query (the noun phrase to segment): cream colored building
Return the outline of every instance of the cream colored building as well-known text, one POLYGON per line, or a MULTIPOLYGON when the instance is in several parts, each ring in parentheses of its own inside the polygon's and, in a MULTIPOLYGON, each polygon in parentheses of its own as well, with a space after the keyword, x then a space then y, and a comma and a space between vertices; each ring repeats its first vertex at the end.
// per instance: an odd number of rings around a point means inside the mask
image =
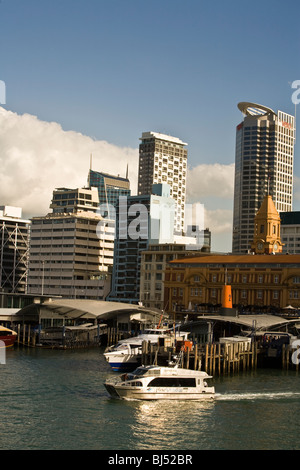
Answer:
POLYGON ((187 154, 186 143, 175 137, 155 132, 142 132, 141 142, 139 148, 139 161, 138 194, 140 195, 151 194, 153 184, 168 184, 171 188, 170 193, 170 197, 174 199, 177 205, 177 211, 175 221, 175 231, 182 233, 184 226, 186 195, 187 154))
POLYGON ((65 190, 54 191, 51 207, 55 210, 44 217, 36 217, 32 219, 28 281, 28 293, 51 296, 61 296, 66 298, 105 299, 110 290, 113 261, 114 241, 114 225, 103 224, 103 219, 97 212, 98 191, 93 189, 75 190, 65 190), (67 195, 75 196, 74 200, 67 195))

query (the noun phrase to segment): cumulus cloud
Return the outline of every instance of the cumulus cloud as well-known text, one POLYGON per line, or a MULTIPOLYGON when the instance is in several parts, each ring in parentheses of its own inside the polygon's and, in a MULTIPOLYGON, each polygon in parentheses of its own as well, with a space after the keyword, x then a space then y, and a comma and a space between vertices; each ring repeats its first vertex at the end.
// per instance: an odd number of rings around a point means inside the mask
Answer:
MULTIPOLYGON (((0 205, 8 205, 22 207, 24 217, 40 216, 48 213, 53 191, 56 187, 65 187, 74 188, 86 186, 90 162, 90 155, 92 154, 93 169, 115 175, 125 176, 128 163, 132 194, 136 194, 138 167, 138 149, 126 147, 122 148, 105 141, 99 141, 75 131, 64 131, 57 122, 45 122, 30 114, 20 115, 0 107, 0 162, 1 166, 0 181, 0 205)), ((187 180, 187 203, 198 202, 205 203, 205 226, 211 228, 213 244, 219 237, 231 235, 232 211, 220 208, 224 200, 232 201, 233 195, 234 165, 208 164, 203 164, 189 169, 187 180), (208 198, 214 199, 212 205, 208 208, 207 203, 208 198)))
POLYGON ((221 199, 228 199, 232 200, 234 189, 234 164, 223 165, 225 164, 214 163, 216 164, 201 164, 188 170, 187 179, 187 197, 190 202, 200 201, 207 197, 216 196, 216 195, 221 199))
POLYGON ((57 187, 82 187, 86 185, 90 163, 90 157, 92 153, 93 169, 116 175, 125 176, 127 163, 129 167, 129 177, 133 194, 136 194, 138 159, 138 149, 122 148, 104 141, 98 141, 74 131, 64 131, 58 123, 41 121, 35 116, 27 114, 19 115, 0 107, 0 162, 1 166, 0 181, 0 204, 22 207, 24 216, 44 215, 48 212, 53 190, 57 187))

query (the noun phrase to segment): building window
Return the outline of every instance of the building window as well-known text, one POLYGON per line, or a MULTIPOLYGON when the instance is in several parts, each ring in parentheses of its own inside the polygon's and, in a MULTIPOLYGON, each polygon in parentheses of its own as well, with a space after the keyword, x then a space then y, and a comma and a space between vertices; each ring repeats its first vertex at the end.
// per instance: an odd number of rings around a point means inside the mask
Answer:
POLYGON ((263 291, 262 290, 258 290, 257 293, 257 299, 262 299, 263 297, 263 291))
POLYGON ((278 300, 279 296, 279 292, 276 290, 274 290, 273 293, 273 298, 274 300, 278 300))

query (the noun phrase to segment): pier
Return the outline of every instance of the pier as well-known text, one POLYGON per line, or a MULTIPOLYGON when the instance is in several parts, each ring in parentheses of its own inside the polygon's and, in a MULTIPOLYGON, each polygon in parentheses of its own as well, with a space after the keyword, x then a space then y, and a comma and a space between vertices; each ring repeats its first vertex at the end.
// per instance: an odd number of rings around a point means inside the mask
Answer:
POLYGON ((276 350, 276 355, 267 347, 262 347, 260 341, 234 341, 224 343, 220 342, 201 344, 196 344, 191 347, 179 344, 173 347, 166 347, 144 342, 142 346, 142 364, 147 365, 153 364, 158 365, 167 365, 175 356, 182 355, 181 366, 185 368, 197 370, 202 370, 213 376, 235 374, 241 371, 254 370, 261 368, 275 367, 287 370, 294 370, 298 372, 299 368, 299 360, 294 360, 300 356, 300 345, 296 349, 289 345, 283 345, 280 350, 276 350))

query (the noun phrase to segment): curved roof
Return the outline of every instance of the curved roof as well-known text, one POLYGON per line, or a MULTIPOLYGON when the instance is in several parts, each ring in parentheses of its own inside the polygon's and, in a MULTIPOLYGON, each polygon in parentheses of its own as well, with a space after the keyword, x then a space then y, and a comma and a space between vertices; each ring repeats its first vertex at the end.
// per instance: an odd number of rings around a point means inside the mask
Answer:
POLYGON ((248 116, 260 116, 268 114, 272 114, 276 115, 276 114, 271 108, 258 104, 251 102, 239 102, 238 105, 239 110, 244 114, 248 116))
POLYGON ((43 317, 47 316, 47 312, 62 317, 76 319, 92 319, 90 318, 105 320, 112 318, 118 314, 122 314, 126 313, 130 314, 137 313, 142 313, 155 316, 162 313, 160 310, 147 308, 139 305, 119 302, 99 301, 80 299, 52 299, 44 302, 27 306, 22 309, 18 312, 18 316, 24 316, 41 313, 42 318, 43 317))
POLYGON ((273 328, 283 327, 286 325, 297 323, 300 323, 300 319, 289 320, 279 316, 266 314, 251 315, 243 314, 238 316, 232 316, 212 315, 198 316, 198 321, 208 321, 210 320, 222 322, 232 323, 249 328, 249 329, 253 328, 253 325, 255 321, 255 331, 266 331, 273 328))

